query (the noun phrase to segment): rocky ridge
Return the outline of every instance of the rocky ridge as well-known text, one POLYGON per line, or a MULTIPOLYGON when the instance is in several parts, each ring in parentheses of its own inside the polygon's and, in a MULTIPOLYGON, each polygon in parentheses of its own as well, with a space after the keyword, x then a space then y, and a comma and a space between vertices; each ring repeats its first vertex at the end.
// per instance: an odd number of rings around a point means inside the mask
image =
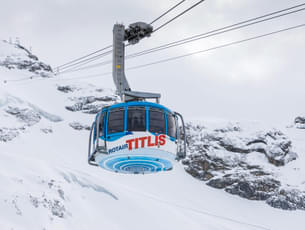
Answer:
POLYGON ((296 117, 294 121, 294 127, 298 128, 299 129, 305 129, 305 116, 298 116, 300 117, 296 117))
POLYGON ((288 210, 294 210, 298 209, 305 210, 305 192, 297 189, 291 189, 277 178, 276 174, 277 168, 284 167, 292 161, 296 160, 298 156, 292 149, 292 143, 286 135, 279 130, 275 129, 261 131, 249 132, 245 130, 238 124, 228 124, 221 128, 212 129, 199 124, 189 123, 187 125, 188 154, 186 159, 181 162, 185 165, 185 170, 194 177, 203 181, 210 186, 219 189, 223 189, 227 192, 251 200, 262 200, 273 207, 288 210))
POLYGON ((11 69, 24 70, 28 71, 34 74, 34 76, 47 77, 52 77, 53 75, 53 71, 50 65, 48 65, 40 61, 37 56, 36 56, 23 46, 19 44, 10 44, 10 43, 6 41, 2 41, 1 45, 0 56, 0 66, 4 67, 11 70, 11 69))

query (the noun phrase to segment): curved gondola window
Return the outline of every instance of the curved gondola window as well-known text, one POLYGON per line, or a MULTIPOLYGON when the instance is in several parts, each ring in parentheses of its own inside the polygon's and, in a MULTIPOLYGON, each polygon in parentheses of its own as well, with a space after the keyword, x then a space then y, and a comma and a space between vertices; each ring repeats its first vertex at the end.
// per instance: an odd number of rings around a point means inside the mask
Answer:
POLYGON ((104 130, 105 132, 104 125, 105 123, 104 122, 105 118, 104 120, 105 116, 105 113, 104 112, 100 115, 99 126, 99 135, 100 137, 104 136, 104 130))
POLYGON ((165 121, 165 114, 163 110, 154 108, 150 108, 149 111, 149 131, 155 133, 161 134, 165 134, 165 128, 166 130, 165 121))
POLYGON ((127 112, 127 130, 130 131, 146 131, 146 112, 145 107, 133 106, 129 106, 127 112))
POLYGON ((175 138, 176 138, 177 131, 176 126, 176 120, 174 115, 169 113, 167 113, 167 124, 168 132, 168 136, 175 138))
POLYGON ((111 109, 108 113, 108 128, 107 133, 110 134, 114 133, 123 132, 124 130, 124 108, 113 108, 115 109, 111 109))

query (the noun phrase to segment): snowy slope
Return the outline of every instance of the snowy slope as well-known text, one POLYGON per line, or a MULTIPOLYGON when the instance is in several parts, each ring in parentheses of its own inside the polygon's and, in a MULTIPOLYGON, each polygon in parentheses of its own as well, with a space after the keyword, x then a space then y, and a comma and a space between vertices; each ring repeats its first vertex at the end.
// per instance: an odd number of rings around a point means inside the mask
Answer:
MULTIPOLYGON (((39 73, 34 73, 36 80, 8 82, 9 79, 26 79, 34 74, 29 70, 9 69, 4 66, 0 70, 0 136, 13 135, 5 141, 0 141, 0 229, 127 229, 225 229, 240 230, 255 229, 303 229, 305 215, 304 211, 286 211, 270 207, 263 202, 247 200, 210 187, 186 173, 182 164, 176 163, 172 171, 149 175, 124 175, 112 173, 87 164, 87 152, 88 132, 85 127, 90 125, 94 116, 93 112, 103 104, 114 103, 117 99, 111 89, 105 89, 103 82, 94 81, 90 83, 78 82, 69 83, 71 90, 64 91, 66 84, 51 77, 42 81, 39 73), (81 131, 71 127, 74 121, 85 128, 81 131)), ((282 177, 294 178, 297 185, 301 183, 305 160, 300 153, 304 152, 304 132, 291 128, 286 131, 296 144, 295 150, 300 156, 297 160, 289 164, 286 175, 283 169, 282 177), (291 168, 301 169, 294 175, 291 168)), ((22 55, 27 53, 21 50, 22 55)))

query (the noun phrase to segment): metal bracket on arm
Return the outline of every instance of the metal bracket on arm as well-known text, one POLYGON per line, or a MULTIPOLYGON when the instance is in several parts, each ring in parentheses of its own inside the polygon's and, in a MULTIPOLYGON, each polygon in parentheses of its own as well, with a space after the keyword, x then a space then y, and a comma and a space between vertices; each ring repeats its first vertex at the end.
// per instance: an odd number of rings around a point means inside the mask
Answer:
POLYGON ((146 37, 149 37, 153 31, 153 27, 149 24, 142 22, 135 22, 137 23, 130 24, 128 28, 125 31, 125 40, 127 40, 129 44, 133 44, 132 45, 137 43, 142 39, 146 37))
POLYGON ((143 92, 135 91, 125 91, 124 93, 125 99, 124 97, 124 101, 132 101, 136 99, 139 100, 152 99, 156 99, 156 103, 159 103, 161 95, 162 94, 156 93, 143 92))
POLYGON ((140 101, 148 99, 155 99, 158 104, 161 96, 161 95, 157 93, 142 92, 136 91, 132 91, 125 75, 125 45, 124 41, 128 41, 129 44, 136 44, 142 39, 150 36, 153 31, 153 27, 150 25, 143 22, 132 23, 126 30, 123 24, 115 24, 113 30, 113 79, 118 93, 122 101, 140 101))

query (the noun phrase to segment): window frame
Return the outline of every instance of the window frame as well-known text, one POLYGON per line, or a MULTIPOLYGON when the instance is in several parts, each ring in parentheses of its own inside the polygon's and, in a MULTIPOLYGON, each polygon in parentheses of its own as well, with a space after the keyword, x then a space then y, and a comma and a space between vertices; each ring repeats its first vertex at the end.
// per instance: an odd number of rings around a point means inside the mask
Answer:
POLYGON ((128 106, 126 110, 126 131, 129 132, 146 132, 147 130, 147 107, 143 106, 138 106, 130 105, 132 106, 128 106), (128 120, 128 116, 130 110, 131 111, 132 110, 139 110, 144 113, 144 130, 138 130, 130 129, 129 131, 128 122, 129 124, 128 120))
POLYGON ((177 120, 175 114, 172 113, 168 111, 166 111, 166 132, 167 130, 166 134, 170 137, 176 139, 177 139, 177 128, 178 130, 177 124, 177 120), (169 123, 168 121, 170 115, 174 120, 174 124, 175 132, 174 136, 171 136, 169 133, 169 127, 168 123, 169 123))
POLYGON ((112 108, 107 110, 106 125, 106 136, 109 137, 117 135, 122 135, 120 134, 125 133, 126 127, 125 128, 126 118, 125 120, 126 114, 126 108, 124 107, 114 107, 116 108, 112 108), (118 111, 122 110, 123 112, 123 129, 122 131, 109 133, 109 113, 114 110, 120 110, 118 111))
POLYGON ((167 136, 167 125, 166 112, 163 108, 159 108, 150 106, 149 108, 148 106, 148 125, 149 123, 148 131, 155 134, 157 133, 160 134, 166 134, 167 136), (151 110, 154 111, 154 110, 160 112, 158 111, 162 111, 163 115, 164 123, 164 132, 157 132, 151 131, 151 110))
POLYGON ((99 125, 100 127, 99 127, 98 126, 99 137, 105 137, 106 133, 106 129, 107 129, 106 123, 107 111, 102 111, 102 112, 99 117, 100 121, 99 119, 99 125), (104 126, 103 127, 102 131, 100 128, 101 126, 104 126), (102 125, 102 122, 101 124, 102 121, 103 119, 103 125, 102 125))

